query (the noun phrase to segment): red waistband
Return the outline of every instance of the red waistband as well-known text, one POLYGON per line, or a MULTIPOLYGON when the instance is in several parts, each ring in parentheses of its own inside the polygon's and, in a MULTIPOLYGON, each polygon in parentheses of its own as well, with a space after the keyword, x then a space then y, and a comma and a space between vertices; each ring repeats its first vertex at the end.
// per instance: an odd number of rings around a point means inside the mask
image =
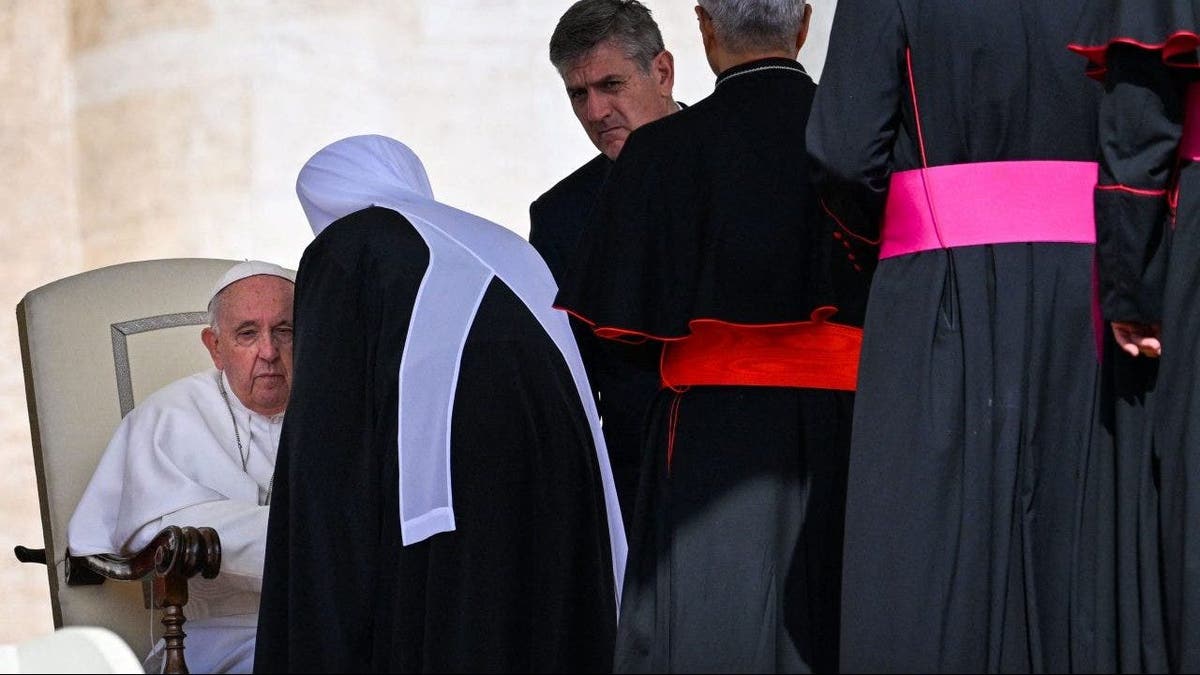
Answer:
POLYGON ((1098 165, 1093 162, 1056 161, 1008 161, 945 165, 894 173, 891 178, 883 225, 880 259, 930 250, 974 245, 1031 242, 1095 243, 1093 190, 1097 182, 1098 165))
POLYGON ((774 325, 740 325, 711 320, 691 321, 691 333, 686 339, 664 343, 660 371, 664 388, 711 385, 791 387, 853 391, 856 387, 858 364, 862 338, 862 329, 818 320, 774 325))
POLYGON ((1182 136, 1179 147, 1179 156, 1184 159, 1192 161, 1200 161, 1200 81, 1190 84, 1187 92, 1186 111, 1182 136))

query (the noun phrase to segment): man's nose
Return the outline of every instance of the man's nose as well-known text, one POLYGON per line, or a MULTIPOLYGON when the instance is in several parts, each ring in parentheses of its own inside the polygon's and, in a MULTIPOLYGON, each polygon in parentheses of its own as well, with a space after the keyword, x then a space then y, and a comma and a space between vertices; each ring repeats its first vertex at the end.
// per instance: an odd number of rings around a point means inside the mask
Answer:
POLYGON ((596 94, 588 95, 587 101, 586 114, 589 121, 594 122, 601 121, 611 113, 611 106, 606 96, 596 94))
POLYGON ((273 361, 279 357, 279 346, 276 341, 277 338, 268 330, 259 336, 258 343, 258 357, 268 361, 273 361))

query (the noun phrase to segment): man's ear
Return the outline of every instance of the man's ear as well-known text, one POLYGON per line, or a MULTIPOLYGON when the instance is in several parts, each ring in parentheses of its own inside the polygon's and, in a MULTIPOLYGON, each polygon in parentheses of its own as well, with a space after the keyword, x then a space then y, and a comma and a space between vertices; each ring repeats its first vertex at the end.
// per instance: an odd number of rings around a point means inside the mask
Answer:
POLYGON ((697 5, 694 10, 697 16, 703 44, 706 50, 712 49, 712 43, 715 33, 711 17, 707 11, 701 6, 697 5))
POLYGON ((673 59, 673 55, 668 51, 664 49, 653 60, 651 64, 651 72, 659 91, 660 95, 673 101, 674 66, 673 59))
POLYGON ((223 361, 217 348, 218 340, 218 334, 210 327, 205 327, 201 333, 201 338, 202 342, 208 351, 215 367, 219 370, 223 370, 223 361))
POLYGON ((812 13, 812 5, 809 3, 805 3, 804 13, 800 30, 797 36, 796 45, 797 53, 801 49, 806 41, 807 35, 809 30, 812 13))

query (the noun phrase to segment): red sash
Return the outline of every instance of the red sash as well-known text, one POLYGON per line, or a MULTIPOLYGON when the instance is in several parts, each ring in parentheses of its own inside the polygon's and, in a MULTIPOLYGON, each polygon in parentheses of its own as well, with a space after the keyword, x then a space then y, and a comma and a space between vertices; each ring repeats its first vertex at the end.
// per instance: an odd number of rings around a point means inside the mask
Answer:
POLYGON ((664 344, 660 368, 663 386, 677 390, 688 386, 705 385, 792 387, 852 391, 856 388, 858 362, 862 338, 862 329, 823 321, 830 312, 817 310, 812 321, 770 325, 741 325, 706 319, 692 321, 690 336, 664 344))

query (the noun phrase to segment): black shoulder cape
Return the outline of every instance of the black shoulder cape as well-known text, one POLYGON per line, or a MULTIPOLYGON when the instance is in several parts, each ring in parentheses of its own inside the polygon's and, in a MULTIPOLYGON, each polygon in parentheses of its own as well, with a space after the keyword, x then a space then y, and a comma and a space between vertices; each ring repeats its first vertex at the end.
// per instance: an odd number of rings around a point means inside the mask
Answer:
POLYGON ((689 108, 635 130, 614 165, 589 226, 580 241, 576 270, 563 283, 556 304, 591 325, 601 337, 634 341, 645 339, 672 340, 689 336, 691 320, 712 319, 745 325, 808 321, 815 308, 833 304, 828 262, 830 233, 810 183, 808 161, 803 149, 808 112, 816 86, 794 60, 770 59, 748 63, 723 73, 713 94, 689 108), (742 78, 750 69, 765 69, 742 78))
POLYGON ((1200 45, 1200 0, 1090 0, 1070 49, 1088 58, 1088 74, 1102 80, 1108 65, 1107 50, 1113 44, 1123 44, 1161 53, 1163 61, 1169 65, 1187 68, 1198 68, 1197 49, 1200 45))

